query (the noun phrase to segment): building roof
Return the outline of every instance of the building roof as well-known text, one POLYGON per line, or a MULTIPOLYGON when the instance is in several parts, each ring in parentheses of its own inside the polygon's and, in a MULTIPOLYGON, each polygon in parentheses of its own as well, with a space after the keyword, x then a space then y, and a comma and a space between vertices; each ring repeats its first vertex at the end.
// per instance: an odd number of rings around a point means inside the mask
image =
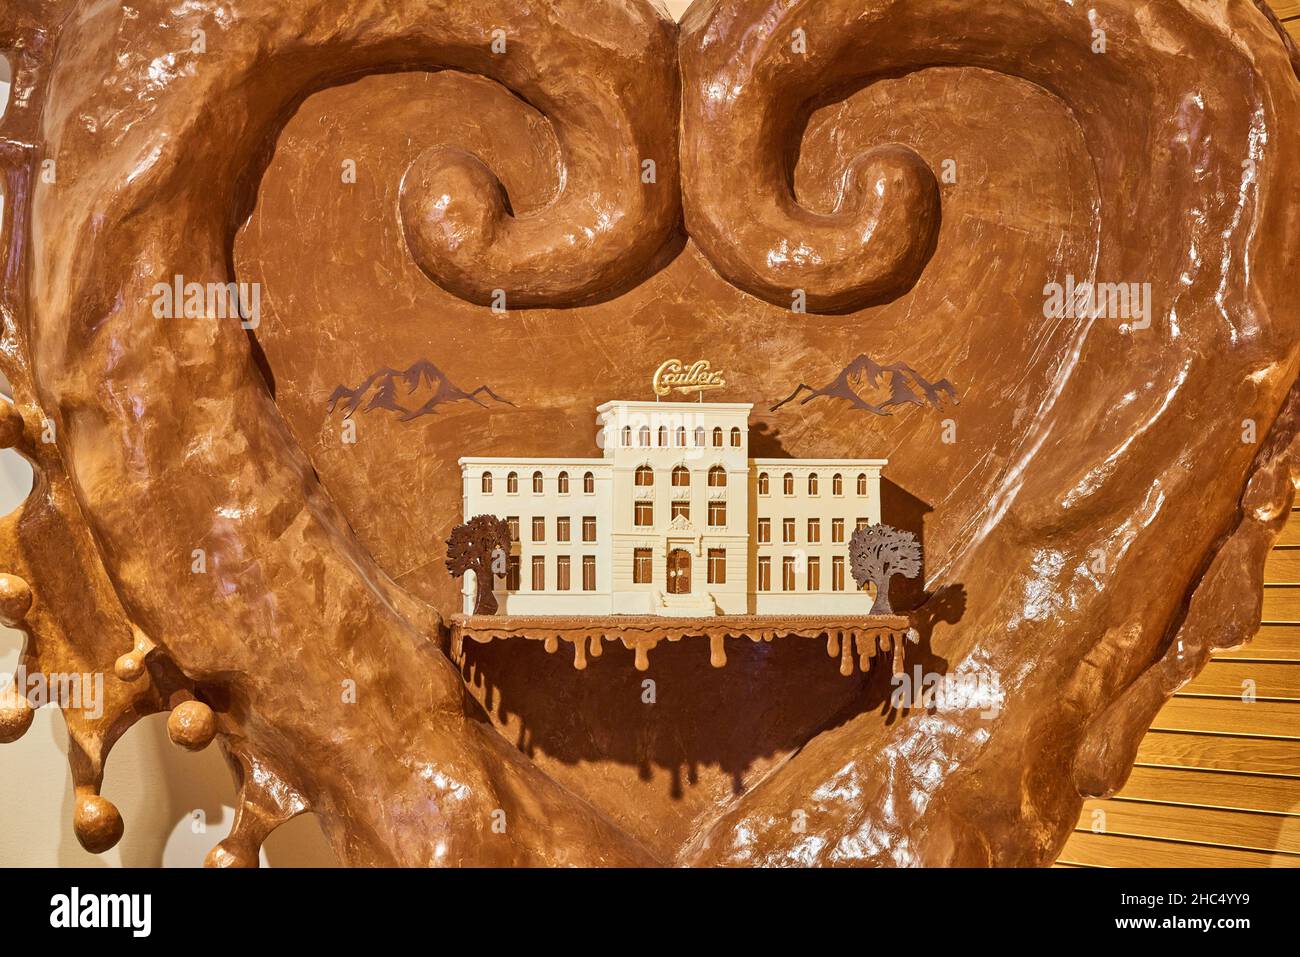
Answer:
POLYGON ((742 411, 747 412, 753 408, 753 403, 726 403, 691 401, 622 400, 610 400, 598 406, 595 410, 599 413, 618 408, 622 408, 639 410, 698 412, 711 410, 733 412, 742 411))

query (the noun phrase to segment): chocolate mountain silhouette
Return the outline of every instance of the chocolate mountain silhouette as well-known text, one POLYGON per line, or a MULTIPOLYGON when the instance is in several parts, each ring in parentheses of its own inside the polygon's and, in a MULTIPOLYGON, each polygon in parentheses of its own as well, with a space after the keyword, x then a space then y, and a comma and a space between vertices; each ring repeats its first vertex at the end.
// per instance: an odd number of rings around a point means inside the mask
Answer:
POLYGON ((385 367, 371 374, 356 388, 338 385, 328 400, 331 415, 342 401, 345 418, 351 417, 369 393, 370 397, 362 411, 381 409, 397 414, 400 421, 409 421, 424 415, 433 414, 438 405, 465 400, 487 407, 478 397, 484 395, 497 402, 513 406, 510 402, 498 396, 486 384, 468 392, 453 383, 437 366, 425 359, 419 359, 403 371, 385 367))
POLYGON ((843 399, 856 407, 878 415, 890 415, 889 407, 908 405, 928 405, 941 410, 947 400, 958 405, 956 390, 946 377, 933 384, 903 361, 883 366, 862 353, 846 365, 830 383, 818 389, 802 383, 787 397, 770 408, 774 411, 807 391, 800 404, 805 404, 817 398, 826 397, 843 399))

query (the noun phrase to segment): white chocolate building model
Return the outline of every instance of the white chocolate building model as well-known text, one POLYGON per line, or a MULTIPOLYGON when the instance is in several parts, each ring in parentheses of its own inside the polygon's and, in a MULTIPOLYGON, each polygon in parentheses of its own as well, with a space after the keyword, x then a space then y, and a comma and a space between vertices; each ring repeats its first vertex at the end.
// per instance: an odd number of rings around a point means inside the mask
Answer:
MULTIPOLYGON (((510 523, 512 543, 505 576, 494 581, 500 614, 576 616, 653 615, 698 617, 712 615, 861 615, 871 607, 870 594, 856 587, 849 568, 848 541, 855 528, 881 521, 880 478, 885 459, 750 459, 748 418, 753 404, 682 401, 610 401, 596 409, 601 458, 461 457, 464 520, 490 513, 510 523)), ((475 585, 472 571, 462 580, 463 612, 473 613, 475 585)))

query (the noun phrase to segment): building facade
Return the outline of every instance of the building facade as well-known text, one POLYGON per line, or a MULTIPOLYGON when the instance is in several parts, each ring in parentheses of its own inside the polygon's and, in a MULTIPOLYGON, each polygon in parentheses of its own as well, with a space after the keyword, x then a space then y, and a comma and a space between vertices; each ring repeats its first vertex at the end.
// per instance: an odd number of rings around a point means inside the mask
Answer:
MULTIPOLYGON (((880 522, 880 476, 886 460, 752 459, 748 453, 750 403, 613 401, 596 409, 600 458, 462 457, 463 518, 490 513, 508 521, 513 539, 505 576, 494 583, 501 613, 513 615, 586 615, 865 614, 871 598, 857 589, 848 567, 848 540, 856 526, 880 522)), ((463 582, 464 612, 473 611, 473 573, 463 582)))

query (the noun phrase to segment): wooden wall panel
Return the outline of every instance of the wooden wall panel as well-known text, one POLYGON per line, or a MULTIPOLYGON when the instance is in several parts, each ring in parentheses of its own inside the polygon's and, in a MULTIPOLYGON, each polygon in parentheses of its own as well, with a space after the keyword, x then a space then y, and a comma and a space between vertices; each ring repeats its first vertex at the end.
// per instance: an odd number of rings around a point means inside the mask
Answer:
POLYGON ((1136 760, 1141 766, 1233 771, 1249 774, 1294 775, 1300 766, 1300 740, 1276 738, 1255 738, 1227 735, 1208 735, 1195 733, 1173 733, 1154 731, 1146 736, 1140 746, 1136 760))
POLYGON ((1074 831, 1060 858, 1061 862, 1078 866, 1107 867, 1296 867, 1300 857, 1265 852, 1125 836, 1093 834, 1087 831, 1074 831))
MULTIPOLYGON (((1232 651, 1216 652, 1202 673, 1182 688, 1159 713, 1138 752, 1136 765, 1125 787, 1112 799, 1086 801, 1078 824, 1058 860, 1061 865, 1099 867, 1300 867, 1300 513, 1294 512, 1266 565, 1261 631, 1247 644, 1232 651), (1246 681, 1253 681, 1253 701, 1243 696, 1246 681)), ((1300 40, 1299 16, 1287 24, 1300 40)), ((1293 14, 1300 14, 1300 0, 1290 0, 1293 14)))

